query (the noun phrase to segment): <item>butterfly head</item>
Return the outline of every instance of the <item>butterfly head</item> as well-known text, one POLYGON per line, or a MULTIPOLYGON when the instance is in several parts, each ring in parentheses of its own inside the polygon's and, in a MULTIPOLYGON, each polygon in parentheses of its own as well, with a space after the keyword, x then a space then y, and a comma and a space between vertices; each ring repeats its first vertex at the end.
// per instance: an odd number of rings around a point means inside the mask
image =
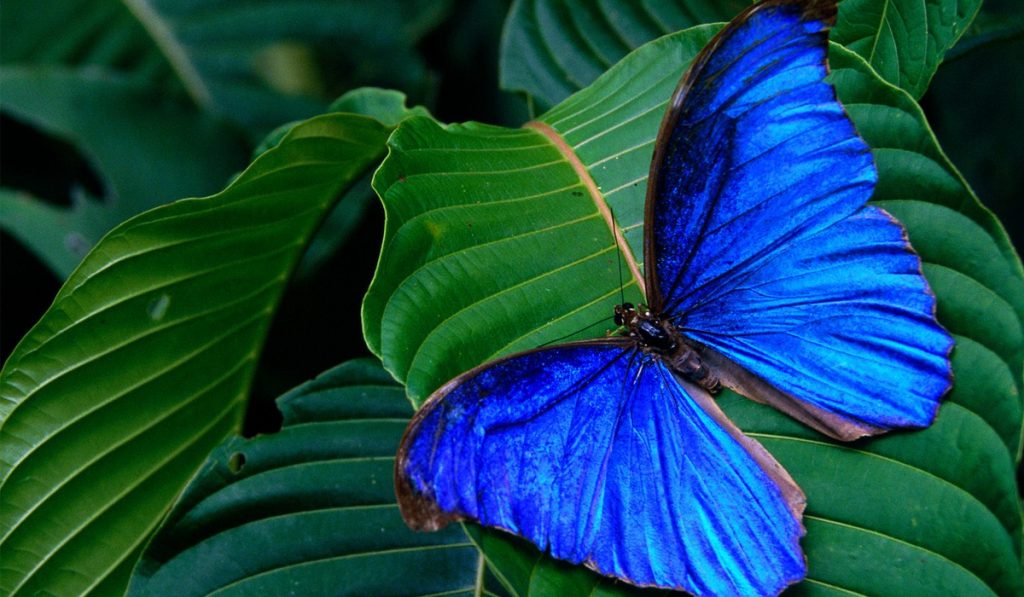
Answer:
POLYGON ((626 302, 615 306, 614 313, 614 321, 617 326, 627 326, 629 322, 634 320, 637 316, 637 312, 635 306, 631 303, 626 302))
POLYGON ((642 347, 660 352, 673 351, 677 345, 670 325, 662 320, 644 305, 635 306, 630 303, 623 303, 615 307, 614 319, 615 323, 624 329, 625 334, 636 340, 642 347))

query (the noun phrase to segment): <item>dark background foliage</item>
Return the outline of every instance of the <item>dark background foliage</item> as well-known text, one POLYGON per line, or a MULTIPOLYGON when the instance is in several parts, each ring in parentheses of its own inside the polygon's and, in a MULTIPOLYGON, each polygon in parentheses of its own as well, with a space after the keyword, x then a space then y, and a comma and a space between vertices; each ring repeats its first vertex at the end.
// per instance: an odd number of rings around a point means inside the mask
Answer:
MULTIPOLYGON (((1020 215, 1019 198, 1024 186, 1024 168, 1008 166, 1024 164, 1024 149, 1017 134, 1024 130, 1024 78, 1024 36, 1017 32, 1000 35, 999 43, 960 47, 952 51, 921 102, 941 144, 985 202, 1000 218, 1017 244, 1024 236, 1024 219, 1020 215)), ((361 335, 359 304, 373 274, 383 227, 383 212, 378 201, 370 199, 355 230, 312 275, 299 277, 288 287, 270 333, 258 372, 246 427, 247 434, 274 430, 281 422, 271 399, 286 389, 346 359, 367 354, 361 335)), ((423 103, 441 122, 475 120, 513 126, 528 120, 527 108, 519 98, 499 90, 497 66, 501 29, 509 4, 508 0, 457 0, 439 23, 413 45, 426 67, 426 74, 419 88, 407 89, 411 103, 423 103)), ((90 196, 101 196, 101 181, 75 146, 21 121, 3 109, 3 91, 0 87, 0 186, 23 190, 56 205, 70 206, 72 195, 84 189, 90 196)), ((62 282, 46 266, 7 233, 0 233, 0 359, 6 360, 18 341, 46 310, 62 282)), ((1020 19, 1024 12, 1014 0, 987 0, 974 27, 985 27, 1020 19)), ((234 158, 237 168, 243 167, 253 143, 243 131, 235 130, 239 152, 234 158)), ((349 57, 334 64, 337 70, 352 69, 349 57)), ((9 17, 0 21, 3 28, 15 26, 9 17)), ((378 74, 377 84, 395 83, 378 74)), ((203 160, 202 148, 196 148, 196 160, 203 160)), ((173 100, 188 103, 187 97, 178 97, 173 100)))
MULTIPOLYGON (((374 272, 383 228, 383 210, 376 200, 368 201, 359 225, 314 274, 296 279, 289 285, 270 332, 253 387, 254 393, 246 426, 247 434, 275 430, 281 421, 272 399, 287 389, 340 362, 368 354, 361 336, 360 302, 374 272), (312 349, 297 351, 293 347, 301 345, 312 349)), ((445 18, 414 46, 428 69, 422 89, 405 89, 410 105, 424 104, 442 121, 474 120, 515 126, 528 119, 524 104, 517 97, 499 90, 497 69, 500 34, 509 0, 460 0, 452 5, 445 18)), ((84 189, 90 196, 102 196, 100 179, 74 145, 27 125, 3 110, 3 91, 0 87, 0 186, 26 191, 55 205, 69 207, 72 195, 84 189)), ((63 281, 4 230, 0 237, 0 362, 5 361, 23 335, 45 312, 63 281)), ((240 149, 236 168, 243 168, 252 145, 244 139, 244 132, 236 131, 240 149)), ((385 86, 393 82, 385 78, 365 82, 385 86)), ((0 19, 1 27, 12 26, 11 19, 0 19)), ((196 159, 202 159, 202 148, 197 148, 196 159)), ((218 187, 205 190, 214 193, 218 187)))

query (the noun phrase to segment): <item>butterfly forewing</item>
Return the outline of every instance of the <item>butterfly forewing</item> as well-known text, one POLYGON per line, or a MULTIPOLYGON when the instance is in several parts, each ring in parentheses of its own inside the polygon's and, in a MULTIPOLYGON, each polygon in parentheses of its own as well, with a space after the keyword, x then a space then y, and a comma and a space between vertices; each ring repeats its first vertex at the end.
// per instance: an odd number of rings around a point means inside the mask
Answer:
POLYGON ((704 346, 712 363, 723 356, 740 366, 719 372, 723 382, 755 399, 768 402, 828 434, 845 440, 898 427, 928 425, 950 383, 948 356, 953 340, 934 320, 935 303, 901 225, 878 208, 864 208, 878 177, 870 152, 825 79, 829 16, 824 2, 773 2, 756 5, 747 18, 733 22, 696 61, 681 85, 659 135, 647 205, 647 281, 653 308, 671 321, 682 334, 704 346))

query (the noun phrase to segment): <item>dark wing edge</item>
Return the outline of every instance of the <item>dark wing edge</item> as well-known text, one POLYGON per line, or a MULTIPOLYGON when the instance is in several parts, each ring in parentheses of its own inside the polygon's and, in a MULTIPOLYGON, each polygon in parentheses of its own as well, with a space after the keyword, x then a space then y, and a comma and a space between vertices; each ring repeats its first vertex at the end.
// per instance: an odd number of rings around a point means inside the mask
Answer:
MULTIPOLYGON (((681 112, 681 108, 693 84, 701 74, 707 62, 723 41, 753 15, 763 10, 778 6, 798 6, 802 8, 802 19, 807 20, 817 20, 827 25, 826 30, 835 24, 837 12, 837 0, 765 0, 750 6, 735 17, 713 37, 694 59, 673 94, 656 136, 652 160, 649 172, 644 214, 645 227, 651 226, 654 221, 654 206, 656 197, 658 174, 664 158, 664 153, 681 112)), ((653 311, 661 313, 664 303, 654 264, 656 260, 654 235, 645 228, 644 239, 644 274, 648 305, 653 311)), ((826 73, 830 72, 827 57, 825 64, 826 73)))
POLYGON ((888 429, 846 420, 840 416, 797 399, 773 386, 758 376, 751 373, 711 348, 703 345, 694 346, 702 361, 717 374, 721 384, 754 401, 771 406, 823 434, 842 441, 850 441, 863 437, 885 433, 888 429))
MULTIPOLYGON (((400 512, 407 525, 413 530, 431 532, 439 530, 454 522, 467 520, 475 523, 476 519, 461 512, 447 512, 441 509, 434 497, 416 490, 405 471, 408 463, 408 448, 412 439, 416 435, 423 420, 436 408, 441 405, 445 397, 466 380, 475 376, 485 369, 500 363, 518 358, 528 354, 548 349, 552 347, 541 347, 516 353, 486 362, 461 374, 449 381, 432 393, 415 414, 403 434, 395 460, 394 475, 395 490, 400 512)), ((626 350, 636 345, 633 341, 624 337, 611 337, 558 344, 558 348, 576 346, 616 346, 626 350)), ((513 530, 494 527, 507 532, 515 534, 513 530)))

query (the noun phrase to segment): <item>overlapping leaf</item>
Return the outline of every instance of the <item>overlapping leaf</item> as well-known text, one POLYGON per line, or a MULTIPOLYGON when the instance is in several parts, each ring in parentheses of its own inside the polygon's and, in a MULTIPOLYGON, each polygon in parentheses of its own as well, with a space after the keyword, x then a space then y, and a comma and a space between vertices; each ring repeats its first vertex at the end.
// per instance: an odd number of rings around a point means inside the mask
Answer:
POLYGON ((174 75, 170 65, 160 52, 143 26, 121 2, 109 0, 67 0, 42 3, 30 0, 9 0, 0 5, 0 19, 4 24, 3 34, 0 38, 0 64, 11 65, 60 66, 104 71, 117 74, 136 83, 176 87, 174 75))
MULTIPOLYGON (((369 343, 417 402, 452 376, 492 357, 574 335, 596 336, 610 326, 611 305, 620 300, 618 249, 598 206, 608 204, 633 256, 641 256, 643 198, 654 137, 667 101, 686 65, 715 31, 703 26, 658 40, 633 53, 590 86, 545 114, 538 124, 516 131, 474 124, 441 126, 427 119, 408 120, 390 140, 391 152, 373 181, 389 216, 377 275, 364 301, 364 331, 369 343), (591 198, 586 179, 591 178, 600 192, 591 198)), ((881 177, 874 200, 904 220, 939 302, 939 319, 958 339, 953 363, 958 383, 933 428, 844 446, 833 444, 768 409, 731 397, 722 400, 732 417, 774 452, 807 492, 809 579, 799 591, 892 593, 912 582, 924 593, 951 586, 968 593, 1014 594, 1021 591, 1019 507, 1014 479, 1014 461, 1019 452, 1021 417, 1020 385, 1024 284, 1019 261, 1000 224, 985 210, 939 148, 913 98, 881 80, 860 57, 835 45, 832 52, 835 85, 859 131, 873 148, 881 177)), ((527 555, 514 562, 491 549, 487 554, 497 568, 528 565, 537 558, 527 555)), ((551 574, 554 583, 562 571, 541 561, 530 569, 534 580, 551 574)), ((639 298, 631 277, 623 290, 627 299, 639 298)), ((531 591, 510 583, 510 589, 523 596, 531 591)))
POLYGON ((297 125, 221 193, 208 198, 182 200, 144 213, 111 230, 72 274, 41 321, 23 338, 0 374, 0 592, 9 595, 50 594, 111 594, 121 592, 145 540, 210 449, 238 428, 255 363, 281 291, 312 232, 340 193, 381 157, 390 128, 369 117, 331 113, 297 125))
POLYGON ((933 75, 949 49, 953 47, 970 25, 981 5, 981 0, 844 0, 840 5, 840 14, 831 39, 846 46, 863 57, 882 78, 919 98, 924 94, 933 75))
POLYGON ((396 506, 392 482, 394 459, 400 437, 412 412, 402 390, 385 371, 371 361, 352 361, 331 370, 277 399, 285 420, 281 432, 248 440, 236 436, 216 448, 190 484, 141 559, 130 586, 129 595, 288 594, 315 595, 491 595, 490 591, 475 592, 484 578, 479 553, 457 524, 437 533, 415 533, 405 526, 396 506))
MULTIPOLYGON (((667 33, 706 23, 727 21, 750 3, 742 0, 715 1, 699 0, 643 1, 619 0, 517 0, 506 23, 501 52, 501 84, 505 89, 524 92, 541 109, 549 108, 590 83, 628 52, 667 33)), ((968 28, 982 0, 844 0, 839 6, 839 16, 831 38, 863 56, 883 78, 909 91, 916 97, 922 96, 945 54, 968 28)))
POLYGON ((506 22, 500 57, 500 83, 503 88, 527 93, 540 109, 546 109, 589 84, 632 50, 663 35, 700 24, 727 21, 749 4, 746 0, 672 0, 668 1, 574 0, 515 0, 506 22))
POLYGON ((3 63, 40 65, 96 66, 177 91, 183 89, 201 108, 243 126, 256 139, 281 123, 322 113, 328 103, 323 99, 363 85, 387 85, 414 92, 424 90, 428 83, 426 67, 413 45, 449 13, 451 1, 385 0, 369 3, 358 0, 253 2, 238 0, 209 3, 178 0, 84 0, 36 2, 29 0, 9 0, 0 7, 0 19, 15 26, 5 27, 0 53, 3 63))
POLYGON ((356 0, 332 1, 296 1, 257 3, 240 0, 204 3, 175 0, 127 0, 125 4, 145 27, 197 104, 255 131, 265 132, 287 120, 307 117, 324 109, 323 95, 335 95, 355 86, 371 84, 390 84, 406 90, 417 90, 425 84, 425 66, 412 45, 447 13, 450 3, 418 0, 386 0, 369 3, 356 0))

